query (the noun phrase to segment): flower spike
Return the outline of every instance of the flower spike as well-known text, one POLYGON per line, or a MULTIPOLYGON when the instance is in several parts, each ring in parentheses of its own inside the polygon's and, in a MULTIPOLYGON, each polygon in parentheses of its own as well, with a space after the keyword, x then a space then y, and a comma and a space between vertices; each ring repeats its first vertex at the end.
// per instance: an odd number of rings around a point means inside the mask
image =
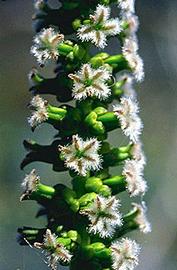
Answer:
POLYGON ((53 141, 46 145, 41 142, 29 141, 24 140, 24 146, 28 152, 21 165, 22 169, 32 162, 44 162, 52 165, 55 172, 68 172, 63 180, 52 186, 41 183, 40 178, 33 169, 25 178, 22 184, 23 190, 21 200, 28 200, 35 201, 42 206, 35 217, 46 215, 46 224, 43 228, 19 227, 20 239, 18 243, 39 249, 46 255, 48 266, 53 270, 58 270, 58 263, 73 270, 84 269, 90 269, 132 270, 138 265, 139 259, 140 246, 133 240, 122 236, 136 229, 143 233, 151 232, 151 227, 146 217, 146 210, 145 203, 132 203, 132 208, 125 216, 120 209, 125 205, 116 197, 127 191, 126 197, 144 196, 147 189, 147 184, 144 178, 144 168, 146 161, 141 141, 141 136, 143 125, 139 113, 139 106, 134 84, 144 79, 143 61, 138 52, 139 48, 138 39, 136 35, 139 25, 139 20, 135 13, 135 0, 103 0, 99 1, 87 0, 59 0, 60 4, 54 8, 49 0, 34 0, 35 15, 34 15, 36 34, 33 41, 31 52, 36 58, 39 66, 44 67, 47 63, 55 62, 54 78, 48 78, 37 69, 33 69, 29 74, 29 78, 31 85, 30 92, 34 95, 29 106, 32 111, 28 121, 33 131, 44 122, 51 125, 57 132, 53 141), (121 138, 117 138, 118 147, 109 143, 110 133, 118 129, 126 138, 126 143, 120 146, 121 138), (53 106, 40 95, 53 95, 60 104, 53 106), (111 46, 104 50, 111 40, 120 46, 116 52, 111 52, 111 46), (118 172, 114 175, 111 169, 112 166, 119 167, 118 172), (111 17, 113 12, 118 14, 116 18, 111 17), (72 183, 67 182, 69 176, 72 183), (66 35, 61 34, 58 29, 66 35))

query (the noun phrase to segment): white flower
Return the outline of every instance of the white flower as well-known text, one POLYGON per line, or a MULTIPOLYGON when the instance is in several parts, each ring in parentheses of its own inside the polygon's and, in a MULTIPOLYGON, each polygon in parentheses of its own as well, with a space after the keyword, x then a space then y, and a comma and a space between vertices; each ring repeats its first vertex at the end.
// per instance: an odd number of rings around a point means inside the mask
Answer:
POLYGON ((34 8, 37 10, 41 10, 39 9, 43 8, 44 4, 45 6, 45 1, 43 0, 34 0, 34 8))
POLYGON ((70 262, 72 257, 72 256, 68 250, 61 244, 57 241, 57 237, 54 233, 53 235, 49 229, 47 229, 45 234, 43 243, 41 243, 35 242, 34 245, 36 248, 44 250, 46 253, 48 261, 48 265, 50 266, 52 270, 56 270, 57 269, 57 265, 59 261, 66 262, 70 262))
POLYGON ((139 140, 137 143, 132 144, 131 151, 130 149, 130 154, 131 154, 133 159, 137 161, 135 162, 138 162, 139 166, 143 169, 146 164, 146 158, 142 148, 142 144, 139 140))
POLYGON ((136 38, 135 39, 135 35, 134 37, 125 38, 124 41, 122 49, 123 54, 125 58, 131 54, 135 54, 138 50, 138 42, 136 38))
POLYGON ((74 81, 74 85, 72 91, 73 91, 73 95, 75 99, 79 100, 87 98, 89 96, 95 96, 99 98, 100 99, 105 99, 111 94, 111 90, 106 82, 106 81, 110 79, 111 75, 111 74, 106 68, 102 67, 97 69, 93 69, 90 64, 84 64, 81 69, 80 71, 75 74, 69 74, 69 78, 70 78, 74 81))
MULTIPOLYGON (((132 70, 134 76, 137 81, 142 81, 144 78, 144 64, 142 58, 138 55, 136 51, 134 53, 133 51, 129 53, 126 50, 126 54, 123 48, 123 54, 129 65, 132 70)), ((131 48, 133 48, 133 43, 132 46, 131 48)))
POLYGON ((88 218, 91 223, 89 226, 89 232, 94 234, 98 233, 100 237, 105 238, 107 237, 111 237, 115 231, 116 227, 122 225, 122 217, 119 211, 118 210, 120 206, 120 204, 119 200, 114 197, 105 198, 101 196, 98 195, 94 202, 88 207, 90 208, 80 211, 81 214, 89 216, 88 217, 88 218))
POLYGON ((113 243, 112 244, 110 248, 111 248, 112 253, 111 253, 113 264, 112 263, 112 268, 115 270, 132 270, 138 265, 139 261, 138 257, 140 250, 140 246, 133 240, 127 238, 123 238, 121 241, 117 241, 113 243))
POLYGON ((34 44, 31 48, 31 53, 36 57, 38 62, 43 65, 43 63, 44 65, 47 61, 52 59, 57 60, 59 55, 58 48, 59 44, 64 42, 64 35, 61 34, 54 29, 55 28, 50 27, 50 28, 43 29, 35 36, 34 40, 34 44))
POLYGON ((141 133, 143 126, 142 122, 139 116, 138 115, 139 110, 137 102, 134 99, 122 97, 120 101, 120 104, 114 105, 113 110, 118 118, 120 122, 121 127, 125 135, 129 137, 132 142, 137 142, 141 133))
POLYGON ((121 24, 124 26, 126 23, 126 29, 124 29, 124 34, 125 32, 126 36, 131 36, 135 35, 138 29, 139 25, 139 20, 137 16, 131 13, 124 13, 122 16, 121 20, 121 24))
POLYGON ((144 66, 143 61, 140 56, 139 56, 137 52, 138 50, 138 42, 136 38, 136 36, 132 36, 128 38, 123 39, 125 40, 124 41, 122 49, 123 56, 124 56, 133 72, 133 74, 136 80, 138 81, 142 81, 144 78, 144 66))
POLYGON ((33 97, 30 103, 30 106, 35 110, 31 113, 33 114, 28 118, 28 121, 31 127, 33 128, 39 125, 43 122, 45 122, 48 118, 47 106, 48 102, 40 97, 41 96, 37 95, 33 97))
POLYGON ((135 11, 135 0, 118 0, 118 4, 121 9, 123 13, 134 13, 135 11))
POLYGON ((33 192, 37 190, 37 187, 40 181, 40 177, 36 174, 36 172, 34 168, 30 173, 26 175, 21 185, 24 190, 24 191, 21 197, 20 198, 21 201, 27 196, 31 194, 33 192))
POLYGON ((94 15, 90 15, 90 23, 81 26, 78 30, 78 37, 83 41, 90 41, 93 43, 98 47, 103 48, 107 45, 107 36, 114 36, 120 33, 121 29, 120 27, 120 23, 118 18, 113 19, 109 19, 110 15, 110 8, 102 5, 98 5, 94 13, 94 15))
POLYGON ((59 145, 59 150, 61 153, 62 158, 65 160, 65 165, 79 174, 83 176, 87 176, 86 175, 89 170, 99 170, 101 167, 102 158, 101 157, 98 153, 98 151, 100 147, 100 142, 95 138, 90 138, 84 141, 84 140, 77 135, 73 135, 72 140, 72 144, 70 144, 65 146, 59 145))
POLYGON ((147 189, 147 184, 145 180, 143 178, 143 174, 141 166, 139 166, 138 162, 137 162, 134 160, 126 160, 124 165, 122 174, 125 178, 125 180, 127 184, 127 189, 130 194, 131 197, 136 196, 140 194, 144 195, 147 189))
POLYGON ((144 234, 151 232, 151 225, 147 219, 146 215, 147 209, 145 202, 142 202, 142 204, 132 203, 133 208, 133 212, 135 211, 139 212, 138 213, 134 220, 138 225, 141 232, 146 233, 144 234))
POLYGON ((118 74, 116 78, 117 81, 123 82, 121 86, 121 89, 123 89, 123 96, 128 98, 135 99, 136 97, 136 92, 134 88, 133 87, 133 82, 134 80, 131 74, 127 72, 122 72, 118 73, 118 74))

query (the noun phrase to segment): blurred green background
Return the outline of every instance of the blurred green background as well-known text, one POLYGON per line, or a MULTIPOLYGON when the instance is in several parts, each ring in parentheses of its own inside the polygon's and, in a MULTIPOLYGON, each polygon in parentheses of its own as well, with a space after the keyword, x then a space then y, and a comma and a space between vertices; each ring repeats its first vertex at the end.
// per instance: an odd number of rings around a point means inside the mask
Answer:
MULTIPOLYGON (((140 45, 140 53, 145 62, 146 78, 144 83, 137 87, 141 108, 141 115, 145 126, 143 136, 144 145, 148 160, 145 172, 149 185, 149 191, 145 198, 148 204, 149 210, 148 214, 151 221, 153 230, 151 234, 143 236, 136 232, 130 235, 142 243, 142 253, 138 269, 149 270, 173 270, 177 269, 177 165, 176 157, 177 151, 177 88, 177 1, 142 0, 137 2, 137 12, 140 18, 141 26, 139 33, 140 45)), ((0 2, 0 130, 0 250, 0 270, 35 270, 39 269, 44 270, 48 268, 43 260, 43 256, 39 253, 32 249, 19 246, 16 242, 16 228, 23 225, 42 226, 46 223, 44 219, 35 220, 34 216, 38 206, 33 202, 19 203, 20 190, 20 184, 25 172, 29 172, 33 166, 28 166, 23 173, 18 166, 25 154, 22 144, 23 139, 31 138, 47 144, 51 142, 55 132, 50 126, 44 125, 33 134, 30 130, 26 120, 29 111, 26 106, 30 98, 28 91, 28 84, 27 75, 32 66, 36 65, 34 59, 30 56, 29 51, 32 42, 33 32, 31 25, 31 16, 33 12, 32 0, 9 0, 0 2)), ((60 180, 66 181, 65 175, 54 173, 49 165, 41 164, 34 164, 45 183, 56 183, 60 180)), ((111 136, 112 142, 119 144, 115 131, 111 136)))

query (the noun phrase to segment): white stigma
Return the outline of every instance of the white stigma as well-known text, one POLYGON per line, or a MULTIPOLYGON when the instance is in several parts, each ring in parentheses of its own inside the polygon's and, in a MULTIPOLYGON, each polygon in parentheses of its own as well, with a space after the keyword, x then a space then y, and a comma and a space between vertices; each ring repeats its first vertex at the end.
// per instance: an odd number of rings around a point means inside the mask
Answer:
POLYGON ((98 153, 100 146, 100 142, 95 138, 91 138, 84 141, 82 138, 77 135, 73 135, 71 144, 64 146, 60 145, 59 148, 60 153, 61 151, 61 155, 65 162, 66 167, 67 167, 73 170, 79 174, 79 175, 86 176, 87 172, 91 170, 96 171, 94 170, 99 170, 101 167, 102 159, 100 155, 98 153))
POLYGON ((63 43, 64 39, 64 35, 61 34, 54 29, 55 28, 50 27, 50 28, 43 29, 35 36, 34 40, 34 44, 31 48, 31 53, 36 57, 38 62, 43 65, 47 62, 52 59, 55 60, 57 60, 59 55, 58 48, 59 44, 63 43))
POLYGON ((125 178, 125 180, 127 184, 127 189, 130 194, 131 197, 139 195, 144 195, 147 189, 147 184, 143 177, 143 174, 142 169, 139 165, 135 160, 126 160, 124 165, 122 174, 125 178))
POLYGON ((74 98, 78 100, 85 99, 90 96, 94 96, 100 99, 105 99, 111 94, 111 90, 106 82, 111 78, 111 74, 106 68, 102 67, 97 69, 93 69, 90 64, 84 64, 81 69, 80 71, 75 74, 70 74, 68 77, 72 79, 74 83, 72 91, 73 93, 74 98))
POLYGON ((120 203, 120 201, 113 196, 113 197, 106 198, 98 195, 94 202, 86 209, 85 209, 79 212, 82 213, 80 214, 87 215, 89 220, 91 224, 89 226, 89 232, 94 234, 98 234, 101 238, 111 237, 114 233, 116 228, 117 227, 122 225, 122 217, 119 211, 120 203))
POLYGON ((98 5, 93 15, 90 15, 90 22, 87 24, 81 26, 78 30, 78 37, 83 41, 90 41, 96 45, 98 47, 103 49, 107 44, 107 36, 114 36, 120 33, 121 29, 120 24, 120 22, 118 18, 112 19, 110 19, 110 8, 103 5, 98 5))
POLYGON ((46 232, 45 236, 44 234, 44 239, 43 243, 41 243, 35 242, 34 245, 36 248, 41 249, 46 252, 47 257, 48 261, 48 266, 51 267, 52 270, 56 270, 60 261, 63 262, 70 262, 72 256, 68 250, 61 244, 57 241, 57 237, 54 233, 53 235, 49 229, 47 229, 46 232))
POLYGON ((132 203, 133 209, 133 211, 138 211, 138 213, 134 220, 138 225, 141 232, 145 234, 151 232, 151 225, 149 221, 148 221, 146 216, 147 208, 145 202, 142 202, 142 204, 132 203))
POLYGON ((138 257, 140 250, 140 246, 133 240, 127 238, 123 238, 121 241, 117 241, 113 243, 112 244, 110 248, 111 248, 112 253, 111 253, 113 264, 112 263, 112 268, 115 270, 132 270, 138 265, 139 261, 138 257))
POLYGON ((134 99, 123 97, 122 97, 120 101, 120 104, 114 105, 113 110, 120 122, 121 128, 126 136, 129 137, 132 142, 136 142, 139 141, 139 137, 142 131, 143 125, 141 120, 138 114, 139 110, 138 104, 136 100, 134 99))
POLYGON ((31 115, 28 119, 28 121, 31 127, 33 128, 39 125, 47 120, 48 118, 47 106, 48 102, 40 97, 41 96, 37 95, 33 97, 30 103, 31 108, 34 109, 31 115))

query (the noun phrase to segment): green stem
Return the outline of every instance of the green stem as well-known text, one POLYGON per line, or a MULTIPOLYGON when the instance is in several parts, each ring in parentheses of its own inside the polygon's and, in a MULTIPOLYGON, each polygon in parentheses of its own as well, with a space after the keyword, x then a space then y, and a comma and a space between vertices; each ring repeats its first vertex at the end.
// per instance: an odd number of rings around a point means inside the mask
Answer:
POLYGON ((59 44, 58 49, 60 55, 66 56, 71 52, 73 51, 74 47, 74 46, 64 43, 60 43, 62 44, 59 44))
POLYGON ((45 185, 40 183, 39 185, 38 183, 37 189, 37 193, 47 195, 48 197, 48 195, 52 197, 53 197, 55 193, 55 189, 53 187, 45 185))
POLYGON ((108 112, 104 113, 104 114, 97 117, 97 121, 103 122, 102 123, 105 127, 107 131, 110 131, 115 129, 119 127, 120 127, 119 121, 118 120, 116 116, 113 112, 108 112))
POLYGON ((110 56, 106 59, 104 61, 105 64, 108 64, 112 66, 116 71, 117 72, 125 69, 129 69, 129 68, 128 64, 126 60, 122 54, 117 54, 119 55, 114 55, 110 56))
POLYGON ((111 149, 108 153, 103 154, 104 165, 106 166, 106 167, 119 165, 119 164, 128 158, 130 158, 131 157, 129 153, 127 152, 122 152, 118 149, 120 148, 115 148, 111 149))
POLYGON ((113 177, 103 180, 103 183, 112 189, 112 193, 115 194, 119 193, 126 190, 126 184, 124 176, 113 176, 113 177))

